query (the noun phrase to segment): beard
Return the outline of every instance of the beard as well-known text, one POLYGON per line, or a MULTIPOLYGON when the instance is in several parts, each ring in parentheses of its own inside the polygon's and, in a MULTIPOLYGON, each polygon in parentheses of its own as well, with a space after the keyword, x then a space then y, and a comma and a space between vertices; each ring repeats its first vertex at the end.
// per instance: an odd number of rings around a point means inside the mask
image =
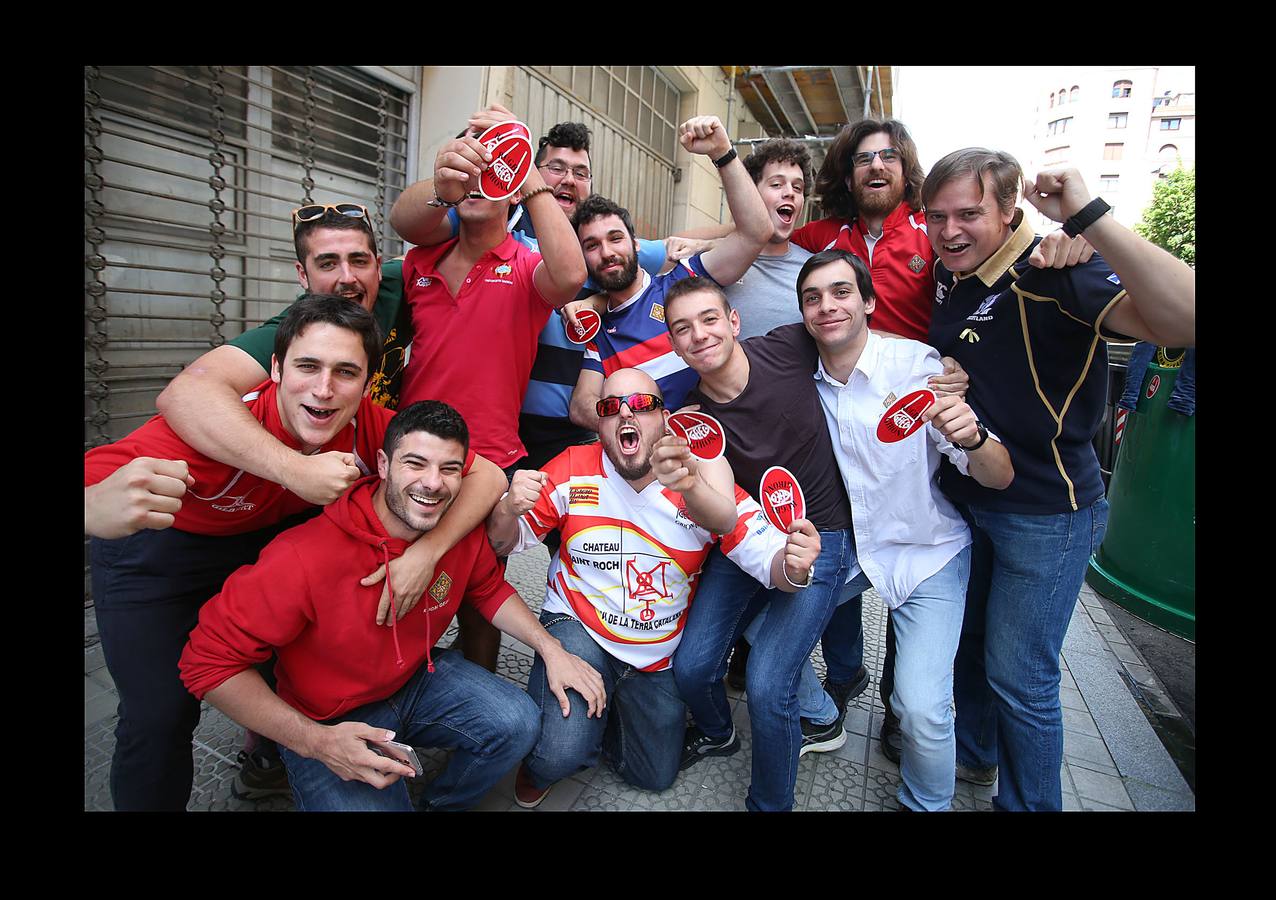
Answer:
POLYGON ((632 456, 625 456, 620 453, 618 439, 614 433, 608 438, 599 437, 605 453, 619 474, 626 480, 635 481, 646 477, 651 471, 651 454, 659 435, 649 439, 639 428, 640 452, 632 456))
MULTIPOLYGON (((623 268, 618 271, 605 274, 594 272, 589 273, 597 285, 605 291, 621 291, 630 287, 637 278, 638 262, 636 253, 628 258, 623 268)), ((609 258, 603 265, 609 264, 613 259, 609 258)))
POLYGON ((904 194, 904 185, 902 181, 892 180, 888 186, 888 190, 884 192, 871 192, 862 186, 857 184, 854 190, 854 198, 857 212, 861 215, 878 216, 888 215, 895 210, 903 200, 904 194))

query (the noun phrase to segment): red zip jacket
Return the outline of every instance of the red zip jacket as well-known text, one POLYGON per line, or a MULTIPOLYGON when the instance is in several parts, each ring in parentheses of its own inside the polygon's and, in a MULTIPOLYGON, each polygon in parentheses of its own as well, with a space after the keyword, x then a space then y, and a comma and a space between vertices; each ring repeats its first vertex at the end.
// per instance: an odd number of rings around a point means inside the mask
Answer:
POLYGON ((388 536, 372 505, 372 497, 380 481, 376 476, 362 479, 315 518, 280 535, 264 549, 255 565, 242 567, 227 579, 220 594, 205 603, 179 663, 182 681, 198 699, 233 676, 277 652, 278 697, 314 720, 325 721, 371 702, 383 700, 401 688, 423 663, 430 664, 429 651, 450 624, 461 601, 473 604, 488 621, 515 591, 505 580, 482 524, 465 536, 436 566, 434 578, 418 606, 394 627, 376 626, 375 615, 383 585, 359 586, 360 577, 403 553, 409 543, 388 536))
MULTIPOLYGON (((926 343, 935 290, 934 269, 934 254, 928 239, 923 212, 909 210, 906 203, 902 203, 884 220, 881 237, 875 245, 869 267, 878 301, 871 322, 871 327, 926 343)), ((869 257, 861 219, 852 223, 840 218, 831 217, 809 223, 792 234, 792 242, 813 253, 832 248, 847 250, 868 263, 869 257)))

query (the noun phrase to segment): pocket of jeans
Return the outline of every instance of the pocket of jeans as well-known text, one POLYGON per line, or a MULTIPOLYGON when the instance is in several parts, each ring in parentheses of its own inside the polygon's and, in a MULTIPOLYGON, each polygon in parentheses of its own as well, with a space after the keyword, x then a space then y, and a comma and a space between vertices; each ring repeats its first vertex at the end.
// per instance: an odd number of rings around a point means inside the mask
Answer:
POLYGON ((1100 546, 1106 533, 1109 510, 1109 502, 1104 498, 1100 498, 1092 507, 1092 535, 1091 552, 1096 552, 1100 546))
POLYGON ((566 621, 571 621, 574 617, 566 613, 543 611, 539 620, 541 625, 548 630, 551 626, 559 624, 566 621))

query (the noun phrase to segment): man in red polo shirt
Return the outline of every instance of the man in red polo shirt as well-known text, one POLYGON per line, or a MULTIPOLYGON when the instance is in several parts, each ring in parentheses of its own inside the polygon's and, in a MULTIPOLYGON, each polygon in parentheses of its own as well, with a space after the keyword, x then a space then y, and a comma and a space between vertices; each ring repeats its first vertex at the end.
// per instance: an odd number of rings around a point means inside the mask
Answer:
MULTIPOLYGON (((567 218, 534 165, 520 191, 507 200, 489 201, 478 192, 479 177, 492 161, 491 154, 470 133, 446 143, 436 157, 432 188, 420 183, 411 187, 395 205, 412 209, 423 231, 429 231, 453 207, 460 217, 459 237, 436 246, 415 248, 406 254, 403 266, 404 290, 413 321, 414 341, 399 400, 404 405, 423 399, 443 399, 460 413, 469 426, 472 449, 499 464, 509 476, 527 451, 518 435, 519 413, 536 355, 537 340, 552 311, 576 297, 587 276, 581 248, 567 218), (539 240, 539 254, 523 245, 505 230, 510 204, 522 202, 539 240)), ((460 642, 467 658, 495 672, 501 633, 466 606, 458 616, 461 627, 460 642)))

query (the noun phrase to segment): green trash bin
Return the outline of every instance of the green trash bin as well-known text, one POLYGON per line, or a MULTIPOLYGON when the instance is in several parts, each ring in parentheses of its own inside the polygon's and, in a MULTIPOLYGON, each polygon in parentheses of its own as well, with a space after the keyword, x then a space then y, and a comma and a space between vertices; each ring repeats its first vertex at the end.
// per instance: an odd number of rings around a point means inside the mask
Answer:
POLYGON ((1195 416, 1185 416, 1166 407, 1178 375, 1183 353, 1169 360, 1162 349, 1144 374, 1136 410, 1127 415, 1108 491, 1110 510, 1105 540, 1089 563, 1085 579, 1095 591, 1148 622, 1194 642, 1195 638, 1195 416))

